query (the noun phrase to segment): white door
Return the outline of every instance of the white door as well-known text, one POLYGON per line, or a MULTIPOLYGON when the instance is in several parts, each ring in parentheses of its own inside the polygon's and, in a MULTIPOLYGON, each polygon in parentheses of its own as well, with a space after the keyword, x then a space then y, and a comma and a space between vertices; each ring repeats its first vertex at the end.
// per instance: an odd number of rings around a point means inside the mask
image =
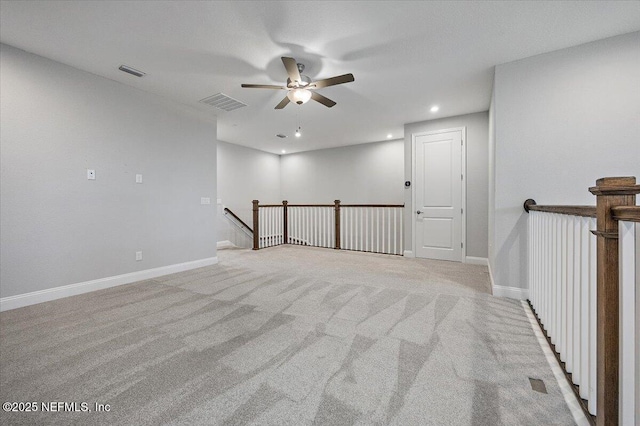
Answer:
POLYGON ((414 153, 414 209, 413 216, 415 220, 414 235, 416 257, 456 261, 462 261, 463 217, 463 129, 413 135, 414 153))

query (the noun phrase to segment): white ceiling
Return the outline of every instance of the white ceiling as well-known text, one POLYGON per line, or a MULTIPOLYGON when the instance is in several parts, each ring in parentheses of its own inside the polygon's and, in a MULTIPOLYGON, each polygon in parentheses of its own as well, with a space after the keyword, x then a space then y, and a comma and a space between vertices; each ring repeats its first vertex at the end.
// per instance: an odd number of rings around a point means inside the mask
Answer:
POLYGON ((603 38, 640 30, 640 1, 471 2, 325 1, 288 2, 136 1, 47 1, 2 1, 0 5, 0 40, 5 43, 104 77, 187 104, 218 117, 218 139, 275 153, 300 151, 385 140, 388 134, 401 139, 405 123, 488 110, 494 65, 603 38), (305 73, 315 80, 353 72, 356 82, 318 90, 338 103, 331 110, 313 101, 301 106, 290 104, 283 110, 273 110, 285 91, 242 89, 240 83, 283 84, 287 76, 279 57, 290 55, 306 65, 305 73), (224 112, 197 101, 220 91, 249 105, 233 112, 224 112), (148 73, 139 79, 117 70, 122 63, 148 73), (304 136, 299 139, 291 137, 300 122, 304 136), (439 113, 430 113, 431 105, 440 105, 439 113), (287 140, 275 137, 276 133, 288 134, 287 140))

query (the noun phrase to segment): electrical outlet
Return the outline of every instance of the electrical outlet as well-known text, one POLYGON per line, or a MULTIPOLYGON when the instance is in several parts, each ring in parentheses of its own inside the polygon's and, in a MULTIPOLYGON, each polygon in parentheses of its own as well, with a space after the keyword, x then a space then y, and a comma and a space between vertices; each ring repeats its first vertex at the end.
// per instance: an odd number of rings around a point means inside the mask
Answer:
POLYGON ((90 180, 95 180, 95 170, 91 169, 87 169, 87 179, 90 180))
POLYGON ((136 261, 140 261, 144 258, 143 257, 142 251, 137 251, 135 254, 136 261))
POLYGON ((136 174, 135 179, 136 179, 136 183, 140 184, 144 183, 143 182, 142 174, 136 174))

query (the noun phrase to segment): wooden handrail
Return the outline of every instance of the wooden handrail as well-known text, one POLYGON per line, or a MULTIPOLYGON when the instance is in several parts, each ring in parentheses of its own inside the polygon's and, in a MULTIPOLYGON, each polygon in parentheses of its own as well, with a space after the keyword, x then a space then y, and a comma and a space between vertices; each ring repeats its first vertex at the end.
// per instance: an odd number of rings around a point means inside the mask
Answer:
MULTIPOLYGON (((405 204, 340 204, 341 207, 351 207, 374 208, 403 208, 405 204)), ((334 207, 334 204, 288 204, 288 207, 334 207)), ((282 204, 270 204, 268 205, 259 205, 259 207, 282 207, 282 204)))
POLYGON ((250 227, 241 219, 232 211, 228 208, 226 207, 225 206, 224 211, 230 214, 233 218, 239 222, 250 231, 253 233, 253 231, 251 227, 250 227))
POLYGON ((403 208, 405 204, 341 204, 341 207, 353 207, 372 208, 403 208))
POLYGON ((586 217, 596 217, 596 206, 583 206, 561 205, 537 205, 534 199, 527 199, 524 204, 524 209, 527 213, 530 211, 536 211, 577 216, 586 217))
POLYGON ((612 216, 614 220, 623 221, 640 222, 640 206, 620 206, 612 208, 612 216))
POLYGON ((289 207, 334 207, 334 204, 288 204, 289 207))

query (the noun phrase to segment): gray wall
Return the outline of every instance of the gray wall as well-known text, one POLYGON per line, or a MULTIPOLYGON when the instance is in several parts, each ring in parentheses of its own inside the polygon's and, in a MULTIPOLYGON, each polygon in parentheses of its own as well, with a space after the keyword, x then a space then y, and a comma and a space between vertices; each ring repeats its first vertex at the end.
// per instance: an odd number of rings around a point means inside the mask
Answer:
MULTIPOLYGON (((278 203, 282 202, 280 186, 280 156, 241 146, 219 141, 218 146, 218 167, 217 171, 218 181, 218 197, 224 206, 228 207, 250 226, 252 226, 252 200, 257 199, 264 204, 278 203)), ((222 234, 218 237, 220 241, 229 240, 222 234)))
POLYGON ((338 198, 344 203, 370 203, 403 204, 403 140, 389 141, 312 151, 281 156, 281 169, 282 197, 293 203, 332 203, 338 198))
MULTIPOLYGON (((404 166, 405 179, 410 181, 412 177, 412 134, 466 126, 466 204, 467 208, 466 221, 466 238, 467 242, 466 255, 476 257, 487 258, 488 234, 488 112, 482 112, 466 115, 406 124, 404 128, 404 166)), ((413 223, 411 191, 407 189, 404 193, 405 207, 405 250, 412 250, 413 223)))
POLYGON ((497 66, 495 71, 494 94, 495 129, 495 170, 495 199, 490 207, 494 218, 493 239, 494 246, 490 260, 495 285, 527 288, 527 254, 526 215, 521 207, 525 199, 533 198, 540 204, 595 204, 595 199, 587 190, 598 178, 608 176, 640 176, 640 33, 636 32, 497 66))
POLYGON ((0 190, 1 274, 0 294, 5 297, 142 270, 216 256, 215 206, 216 192, 216 125, 214 120, 207 121, 164 99, 5 45, 0 45, 0 149, 1 169, 0 190), (86 180, 86 168, 96 169, 96 181, 86 180), (212 205, 200 205, 200 197, 211 197, 212 205), (143 250, 143 261, 135 262, 135 252, 143 250), (135 184, 136 173, 143 174, 143 184, 135 184))

